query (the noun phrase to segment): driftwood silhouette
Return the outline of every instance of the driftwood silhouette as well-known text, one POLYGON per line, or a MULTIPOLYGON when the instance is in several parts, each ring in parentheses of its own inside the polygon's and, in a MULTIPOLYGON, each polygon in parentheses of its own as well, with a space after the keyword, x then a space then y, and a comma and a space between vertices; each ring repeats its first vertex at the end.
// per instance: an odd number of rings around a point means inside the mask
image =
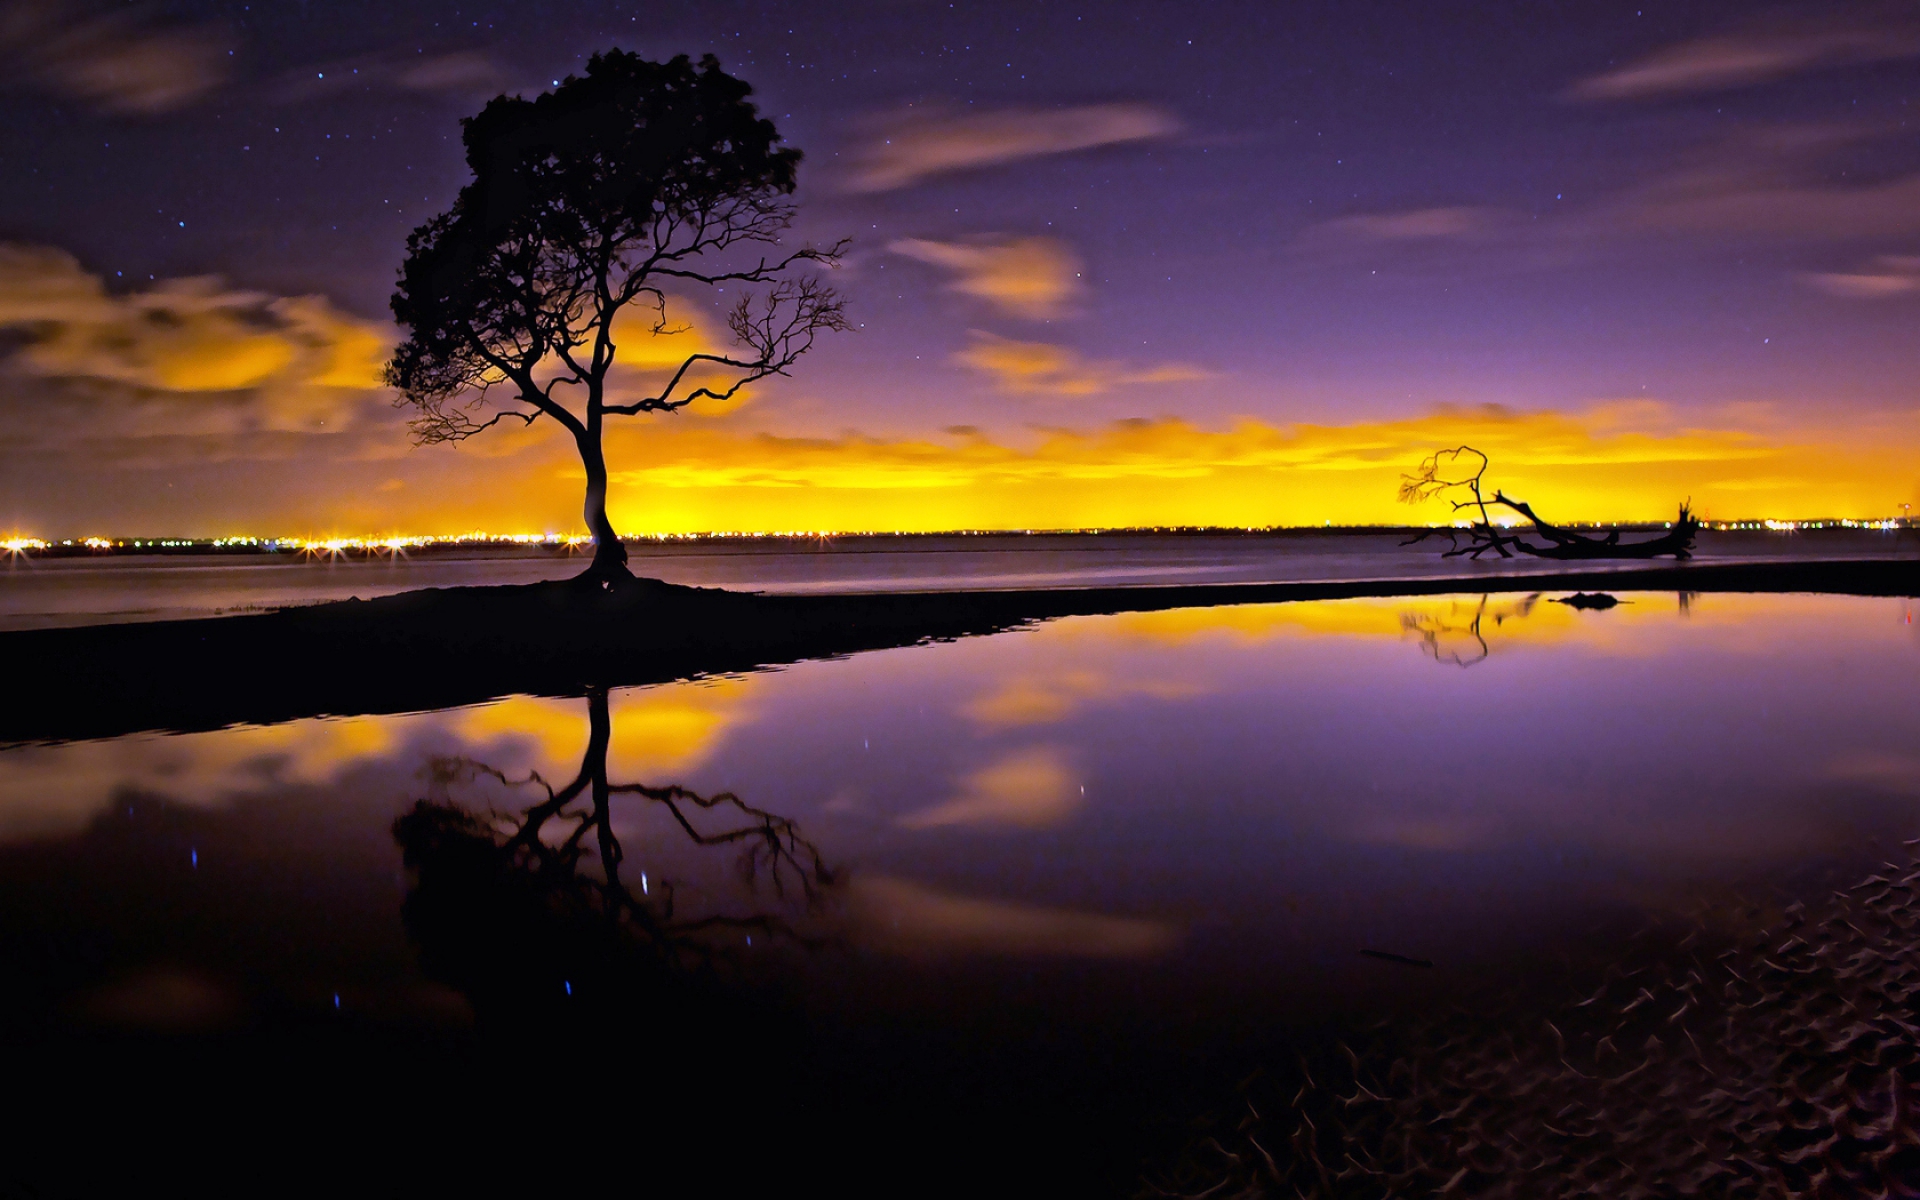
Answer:
POLYGON ((1689 559, 1699 525, 1688 502, 1681 502, 1676 519, 1666 533, 1646 541, 1621 543, 1618 529, 1602 535, 1583 535, 1553 524, 1540 517, 1527 502, 1510 497, 1496 488, 1490 496, 1484 492, 1483 479, 1490 463, 1486 455, 1471 446, 1463 445, 1428 455, 1414 473, 1404 475, 1398 494, 1402 502, 1413 503, 1436 497, 1446 497, 1455 512, 1470 511, 1478 516, 1465 530, 1452 528, 1424 531, 1402 544, 1411 545, 1437 534, 1448 537, 1452 547, 1442 557, 1479 557, 1490 551, 1510 559, 1516 552, 1534 557, 1564 560, 1649 558, 1670 555, 1678 559, 1689 559), (1502 507, 1525 518, 1546 545, 1534 545, 1522 536, 1494 526, 1490 509, 1502 507))

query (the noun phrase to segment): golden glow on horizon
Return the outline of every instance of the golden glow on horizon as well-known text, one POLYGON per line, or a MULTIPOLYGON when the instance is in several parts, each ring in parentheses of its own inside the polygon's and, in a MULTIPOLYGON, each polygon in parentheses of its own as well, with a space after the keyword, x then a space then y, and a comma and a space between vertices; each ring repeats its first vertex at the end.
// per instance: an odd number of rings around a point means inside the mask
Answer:
MULTIPOLYGON (((806 436, 768 432, 749 408, 727 416, 626 421, 608 431, 613 524, 636 538, 982 531, 1444 525, 1457 516, 1440 500, 1410 507, 1395 500, 1401 474, 1437 447, 1471 442, 1493 459, 1488 481, 1564 524, 1662 523, 1687 499, 1710 526, 1774 522, 1776 527, 1842 522, 1886 526, 1920 490, 1920 423, 1901 413, 1829 428, 1779 426, 1735 413, 1715 428, 1684 424, 1665 406, 1637 401, 1569 413, 1482 408, 1437 410, 1420 417, 1333 425, 1278 425, 1247 417, 1214 429, 1175 416, 999 433, 962 425, 932 434, 806 436)), ((394 552, 445 541, 548 543, 579 538, 582 474, 570 441, 543 423, 525 431, 499 431, 462 446, 395 451, 388 438, 338 443, 346 458, 276 460, 264 493, 213 499, 219 505, 247 503, 245 523, 309 529, 299 536, 238 536, 327 553, 394 552)), ((128 524, 237 527, 223 508, 197 519, 176 517, 150 489, 128 524)), ((52 541, 70 536, 49 516, 20 516, 18 536, 52 541)), ((105 521, 94 511, 86 522, 96 535, 105 521)))
MULTIPOLYGON (((220 538, 87 538, 53 541, 22 535, 0 541, 0 550, 15 554, 77 547, 95 551, 126 549, 226 549, 242 547, 271 551, 340 556, 359 551, 369 556, 424 548, 559 547, 578 551, 593 544, 590 535, 578 533, 498 533, 471 531, 457 534, 376 535, 320 538, 235 536, 220 538)), ((903 536, 950 536, 954 537, 1163 534, 1199 532, 1242 533, 1277 533, 1325 530, 1364 532, 1401 529, 1469 528, 1466 520, 1444 524, 1407 521, 1395 524, 1357 525, 1159 525, 1003 528, 903 529, 698 530, 682 532, 638 532, 621 535, 624 542, 690 542, 714 540, 791 540, 820 541, 836 538, 903 536)), ((1839 529, 1886 532, 1914 527, 1906 517, 1875 520, 1794 520, 1768 518, 1733 522, 1703 522, 1703 528, 1715 531, 1758 531, 1785 533, 1839 529)), ((1672 522, 1609 522, 1571 521, 1559 523, 1571 528, 1606 528, 1616 524, 1669 527, 1672 522)), ((1525 531, 1525 521, 1497 520, 1496 527, 1525 531)))

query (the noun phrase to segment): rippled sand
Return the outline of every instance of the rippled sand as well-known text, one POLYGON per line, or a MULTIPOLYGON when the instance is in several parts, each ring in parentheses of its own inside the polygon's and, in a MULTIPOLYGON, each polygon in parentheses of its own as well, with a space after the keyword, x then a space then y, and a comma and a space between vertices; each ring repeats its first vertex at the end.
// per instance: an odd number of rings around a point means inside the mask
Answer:
POLYGON ((1457 1013, 1408 1029, 1404 1023, 1301 1063, 1284 1084, 1264 1075, 1244 1085, 1239 1107, 1192 1143, 1180 1163, 1150 1176, 1141 1194, 1219 1197, 1920 1197, 1920 1048, 1917 862, 1887 867, 1846 892, 1791 905, 1770 928, 1741 937, 1715 936, 1703 928, 1659 952, 1641 951, 1609 969, 1597 990, 1559 1006, 1506 1009, 1496 1015, 1457 1013))

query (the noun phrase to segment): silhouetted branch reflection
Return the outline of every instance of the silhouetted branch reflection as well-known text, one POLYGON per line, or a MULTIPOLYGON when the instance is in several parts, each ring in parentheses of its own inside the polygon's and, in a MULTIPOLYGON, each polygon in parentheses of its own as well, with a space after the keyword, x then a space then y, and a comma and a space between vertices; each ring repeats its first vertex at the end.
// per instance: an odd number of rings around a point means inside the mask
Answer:
POLYGON ((798 922, 840 881, 792 820, 752 806, 730 792, 706 797, 681 786, 612 782, 606 765, 611 723, 607 692, 599 688, 588 695, 590 738, 578 775, 558 789, 536 772, 518 777, 468 759, 439 759, 430 778, 435 798, 418 800, 393 826, 411 879, 402 919, 429 975, 464 992, 482 1019, 563 1005, 661 1001, 723 965, 738 966, 756 934, 763 942, 812 943, 798 922), (745 912, 683 913, 671 879, 630 878, 615 823, 614 798, 623 796, 658 805, 696 846, 738 848, 737 874, 751 897, 770 887, 774 904, 745 912), (444 797, 450 789, 487 780, 511 790, 531 789, 542 797, 520 811, 476 811, 444 797), (702 814, 729 818, 718 829, 706 829, 702 814))
POLYGON ((1463 615, 1458 603, 1446 612, 1429 609, 1403 611, 1400 618, 1403 631, 1416 636, 1424 653, 1439 663, 1467 667, 1475 666, 1490 656, 1491 650, 1486 623, 1490 619, 1495 630, 1510 620, 1521 620, 1530 616, 1543 595, 1534 592, 1513 604, 1490 607, 1490 597, 1482 594, 1474 606, 1463 615))

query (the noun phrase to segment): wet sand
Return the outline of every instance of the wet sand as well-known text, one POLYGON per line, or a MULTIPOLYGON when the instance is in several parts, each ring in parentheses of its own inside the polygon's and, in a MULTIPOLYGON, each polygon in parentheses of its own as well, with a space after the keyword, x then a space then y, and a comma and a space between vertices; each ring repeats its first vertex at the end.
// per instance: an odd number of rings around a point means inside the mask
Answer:
POLYGON ((1443 1016, 1401 1021, 1333 1042, 1292 1062, 1269 1064, 1241 1086, 1239 1098, 1202 1127, 1175 1162, 1148 1173, 1141 1196, 1357 1198, 1413 1197, 1909 1197, 1920 1194, 1920 1029, 1913 1010, 1920 995, 1920 859, 1910 854, 1850 887, 1781 904, 1736 902, 1696 913, 1686 930, 1651 928, 1614 951, 1587 990, 1542 1005, 1537 997, 1457 1007, 1443 1016))

